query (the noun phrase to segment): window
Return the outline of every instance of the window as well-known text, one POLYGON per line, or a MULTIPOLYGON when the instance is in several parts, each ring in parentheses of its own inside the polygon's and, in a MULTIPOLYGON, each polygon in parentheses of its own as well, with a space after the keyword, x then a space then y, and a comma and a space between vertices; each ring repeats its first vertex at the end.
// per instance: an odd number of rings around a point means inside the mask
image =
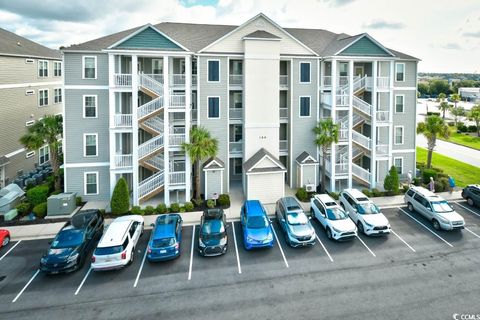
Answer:
POLYGON ((241 109, 242 107, 242 92, 240 91, 237 91, 233 92, 233 108, 237 108, 241 109))
POLYGON ((394 165, 397 170, 397 172, 400 176, 403 172, 403 158, 401 157, 397 158, 394 158, 394 165))
POLYGON ((96 134, 84 134, 84 155, 85 157, 92 156, 97 156, 97 140, 98 134, 94 133, 96 134))
POLYGON ((396 63, 395 66, 395 80, 399 82, 401 82, 405 81, 405 63, 396 63))
POLYGON ((241 175, 242 173, 242 158, 235 158, 233 159, 234 163, 234 175, 241 175))
POLYGON ((27 152, 25 156, 27 159, 33 157, 35 155, 35 151, 29 151, 31 152, 27 152))
POLYGON ((219 82, 220 80, 220 61, 218 60, 208 60, 208 82, 219 82))
POLYGON ((38 76, 41 77, 48 77, 48 61, 44 60, 38 60, 38 76))
POLYGON ((45 146, 39 149, 39 164, 43 164, 49 161, 49 146, 45 146))
POLYGON ((33 95, 34 95, 35 91, 33 90, 26 90, 25 94, 26 96, 33 95))
POLYGON ((342 77, 347 77, 348 75, 348 63, 343 62, 339 64, 339 75, 342 77))
POLYGON ((243 137, 242 129, 242 125, 233 125, 233 140, 234 142, 238 142, 242 141, 243 137))
POLYGON ((83 56, 83 78, 86 79, 96 79, 97 75, 96 74, 97 61, 96 56, 83 56))
POLYGON ((95 95, 89 96, 85 95, 84 97, 83 95, 84 114, 84 118, 96 118, 97 116, 97 96, 95 95))
POLYGON ((395 126, 395 144, 398 145, 403 144, 404 142, 404 127, 402 126, 395 126))
POLYGON ((54 63, 54 68, 53 73, 54 71, 54 77, 60 77, 62 75, 61 71, 62 63, 60 62, 54 62, 53 65, 54 63))
POLYGON ((218 97, 208 97, 208 118, 220 118, 219 109, 220 106, 219 105, 220 98, 218 97))
POLYGON ((310 97, 300 97, 300 101, 299 99, 300 105, 300 117, 310 117, 310 97))
POLYGON ((38 91, 39 93, 39 107, 45 106, 48 105, 48 89, 43 89, 38 91))
POLYGON ((163 74, 163 60, 159 59, 153 59, 152 62, 152 74, 163 74))
POLYGON ((300 83, 310 83, 310 63, 306 62, 301 62, 300 65, 300 83))
POLYGON ((84 192, 86 195, 97 194, 98 194, 98 172, 87 172, 85 173, 84 174, 84 192))
POLYGON ((404 95, 396 95, 395 98, 395 113, 404 113, 404 95))
POLYGON ((61 103, 62 101, 62 89, 60 88, 56 88, 58 89, 54 89, 54 103, 61 103))

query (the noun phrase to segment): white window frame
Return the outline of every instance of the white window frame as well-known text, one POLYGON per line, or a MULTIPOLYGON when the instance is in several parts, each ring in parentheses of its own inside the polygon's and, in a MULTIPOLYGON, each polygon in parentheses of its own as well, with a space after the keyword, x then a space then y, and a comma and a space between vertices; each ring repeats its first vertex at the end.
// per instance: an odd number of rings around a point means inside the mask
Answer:
POLYGON ((88 172, 84 172, 84 195, 98 195, 99 193, 99 172, 97 171, 90 171, 88 172), (91 175, 89 174, 93 174, 95 175, 96 183, 96 193, 88 193, 87 190, 87 175, 91 175))
POLYGON ((98 71, 97 73, 98 68, 97 61, 97 56, 87 55, 83 56, 82 57, 82 68, 81 73, 82 71, 82 79, 89 80, 93 80, 97 79, 98 71), (92 78, 86 78, 85 75, 85 59, 87 58, 94 58, 95 66, 95 76, 92 78))
POLYGON ((54 88, 54 99, 53 103, 56 104, 63 103, 63 91, 61 87, 56 87, 58 88, 54 88), (57 90, 60 90, 60 101, 57 102, 56 99, 57 98, 56 93, 57 90))
POLYGON ((44 78, 48 77, 49 61, 47 60, 38 60, 37 63, 37 76, 40 78, 44 78), (46 63, 46 75, 40 76, 40 67, 42 63, 46 63))
POLYGON ((405 63, 402 63, 398 62, 396 63, 395 64, 395 76, 394 74, 395 78, 395 82, 405 82, 406 76, 406 68, 405 63), (403 79, 401 80, 397 80, 398 67, 399 65, 403 65, 403 79))
POLYGON ((90 158, 93 157, 98 157, 98 143, 99 145, 98 137, 98 133, 84 133, 83 136, 83 153, 84 157, 90 158), (95 155, 87 155, 86 153, 86 149, 87 145, 86 144, 86 140, 87 136, 93 136, 91 135, 95 136, 96 145, 95 146, 95 155))
POLYGON ((394 157, 393 160, 393 164, 395 168, 399 168, 395 165, 395 161, 397 160, 401 160, 401 165, 400 169, 401 173, 399 173, 399 175, 404 173, 404 157, 394 157))
POLYGON ((397 114, 404 114, 405 112, 405 94, 397 94, 395 95, 394 108, 394 113, 397 114), (397 97, 398 97, 401 96, 402 98, 402 112, 397 112, 397 97))
POLYGON ((405 138, 404 135, 405 133, 404 126, 402 125, 398 126, 394 126, 394 144, 397 145, 403 145, 404 143, 405 138), (397 138, 396 140, 397 136, 396 133, 398 128, 401 128, 402 132, 402 136, 401 134, 402 139, 401 143, 397 143, 397 138))
POLYGON ((53 64, 53 77, 61 77, 62 75, 62 62, 58 61, 54 61, 53 64), (55 71, 57 70, 56 66, 58 65, 60 66, 59 69, 59 75, 55 75, 55 71))
POLYGON ((30 120, 26 122, 26 127, 32 126, 35 122, 35 120, 30 120))
POLYGON ((153 75, 154 73, 155 75, 154 70, 161 70, 159 69, 154 69, 154 68, 155 63, 153 62, 157 61, 159 62, 159 66, 161 66, 161 69, 162 73, 158 73, 157 75, 162 75, 164 74, 163 65, 163 59, 152 59, 151 67, 151 71, 153 75))
POLYGON ((214 119, 216 120, 221 119, 221 97, 219 96, 207 96, 207 119, 214 119), (210 117, 209 114, 209 99, 211 98, 218 98, 219 102, 219 116, 217 117, 210 117))
POLYGON ((30 158, 34 156, 35 156, 35 151, 29 151, 31 152, 27 152, 25 155, 26 159, 30 158))
POLYGON ((312 102, 311 96, 307 95, 301 95, 303 96, 299 96, 298 102, 299 106, 299 118, 310 118, 312 115, 311 110, 312 112, 312 110, 311 106, 312 102), (301 113, 301 102, 302 98, 309 98, 309 115, 307 116, 302 116, 301 113))
POLYGON ((46 145, 40 148, 39 149, 39 153, 38 155, 39 159, 39 163, 40 165, 46 163, 50 161, 50 152, 49 147, 50 146, 46 145), (48 160, 42 162, 41 159, 42 155, 42 151, 45 153, 43 155, 44 159, 47 154, 48 156, 48 160), (44 152, 43 150, 47 150, 45 151, 44 152))
POLYGON ((84 95, 82 96, 83 106, 83 118, 86 119, 93 118, 91 119, 98 118, 98 95, 84 95), (95 99, 95 116, 96 117, 86 116, 85 107, 86 109, 86 98, 89 97, 94 97, 95 99))
POLYGON ((50 101, 49 96, 49 89, 39 89, 38 92, 38 107, 43 107, 48 106, 50 101), (42 91, 46 91, 47 93, 47 97, 46 95, 47 101, 47 103, 42 105, 40 103, 42 94, 41 96, 41 93, 42 91))
POLYGON ((311 62, 307 61, 300 61, 299 64, 299 83, 302 84, 311 84, 312 74, 311 62), (309 68, 310 72, 309 77, 309 81, 307 82, 302 82, 301 79, 301 65, 303 64, 309 64, 309 68))
POLYGON ((35 90, 31 89, 27 90, 25 92, 26 97, 27 96, 33 95, 35 94, 35 90))
POLYGON ((219 59, 208 59, 207 62, 207 83, 220 83, 221 81, 221 60, 219 59), (209 62, 211 61, 217 61, 219 65, 219 80, 217 81, 210 81, 209 78, 209 62))

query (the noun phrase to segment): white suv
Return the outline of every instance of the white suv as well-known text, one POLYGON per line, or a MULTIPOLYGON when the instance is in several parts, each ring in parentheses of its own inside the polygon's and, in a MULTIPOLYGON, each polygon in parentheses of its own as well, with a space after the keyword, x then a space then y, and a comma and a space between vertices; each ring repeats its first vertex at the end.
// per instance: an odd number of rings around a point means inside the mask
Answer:
POLYGON ((381 213, 379 208, 367 197, 363 193, 356 189, 346 189, 341 192, 339 197, 341 205, 348 213, 350 217, 356 224, 359 232, 368 235, 375 235, 390 234, 391 228, 388 219, 381 213))
POLYGON ((344 210, 337 204, 333 198, 326 194, 317 194, 311 200, 311 213, 312 217, 317 219, 325 229, 328 238, 339 241, 350 240, 356 237, 357 233, 357 228, 354 223, 344 210))
POLYGON ((140 237, 143 233, 144 225, 144 220, 142 216, 136 215, 130 215, 117 218, 109 225, 107 230, 103 235, 98 244, 93 254, 92 259, 91 268, 96 271, 101 270, 118 269, 132 263, 134 259, 134 250, 140 237))
POLYGON ((411 212, 416 211, 432 222, 433 226, 436 230, 445 229, 443 230, 463 229, 465 225, 463 217, 453 210, 446 200, 426 189, 422 187, 413 187, 412 185, 405 195, 405 202, 411 212))

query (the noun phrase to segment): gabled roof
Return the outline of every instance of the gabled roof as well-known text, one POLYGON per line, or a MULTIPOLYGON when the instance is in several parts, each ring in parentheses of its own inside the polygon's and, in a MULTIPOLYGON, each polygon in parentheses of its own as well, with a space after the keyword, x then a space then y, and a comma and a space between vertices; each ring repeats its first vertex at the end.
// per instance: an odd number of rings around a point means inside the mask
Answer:
POLYGON ((345 47, 340 50, 335 54, 338 55, 366 56, 394 56, 389 50, 382 45, 369 35, 364 33, 356 37, 356 39, 345 47))
POLYGON ((263 147, 258 151, 243 164, 243 167, 246 173, 253 172, 279 172, 286 171, 285 167, 278 159, 265 149, 263 147), (266 158, 267 158, 276 165, 274 167, 258 168, 254 168, 266 158))
POLYGON ((215 170, 224 169, 225 167, 225 165, 223 161, 216 157, 210 157, 203 165, 203 170, 215 170))
POLYGON ((62 60, 61 54, 59 51, 51 49, 4 29, 0 28, 0 55, 4 55, 32 57, 44 58, 57 59, 62 60))
POLYGON ((297 162, 300 164, 317 164, 318 162, 315 158, 308 153, 309 152, 304 151, 296 158, 296 162, 297 162))
POLYGON ((243 37, 243 39, 253 38, 254 39, 276 39, 280 40, 281 38, 277 36, 263 30, 257 30, 243 37))

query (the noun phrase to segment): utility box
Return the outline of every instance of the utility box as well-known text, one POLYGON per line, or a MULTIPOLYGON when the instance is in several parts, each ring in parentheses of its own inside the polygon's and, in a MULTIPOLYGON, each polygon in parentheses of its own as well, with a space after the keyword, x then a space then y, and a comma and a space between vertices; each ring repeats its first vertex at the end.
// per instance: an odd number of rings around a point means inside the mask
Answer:
POLYGON ((76 208, 76 193, 63 193, 59 194, 50 196, 47 200, 47 216, 51 216, 70 215, 76 208))

